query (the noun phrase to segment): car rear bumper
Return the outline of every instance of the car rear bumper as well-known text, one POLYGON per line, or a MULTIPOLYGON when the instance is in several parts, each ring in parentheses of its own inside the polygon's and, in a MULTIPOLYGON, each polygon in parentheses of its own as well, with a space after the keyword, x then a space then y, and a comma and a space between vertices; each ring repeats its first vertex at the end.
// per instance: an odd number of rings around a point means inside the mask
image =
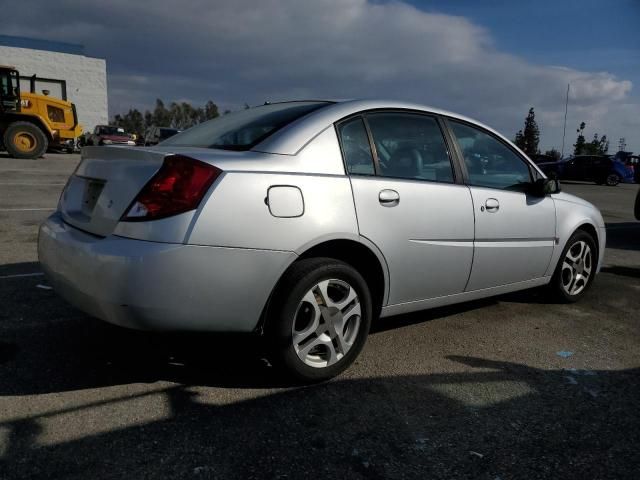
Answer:
POLYGON ((41 265, 54 290, 70 303, 88 314, 111 323, 135 329, 151 330, 249 332, 255 329, 273 287, 295 256, 293 252, 200 246, 151 242, 113 236, 97 237, 68 226, 56 212, 40 226, 38 249, 41 265))

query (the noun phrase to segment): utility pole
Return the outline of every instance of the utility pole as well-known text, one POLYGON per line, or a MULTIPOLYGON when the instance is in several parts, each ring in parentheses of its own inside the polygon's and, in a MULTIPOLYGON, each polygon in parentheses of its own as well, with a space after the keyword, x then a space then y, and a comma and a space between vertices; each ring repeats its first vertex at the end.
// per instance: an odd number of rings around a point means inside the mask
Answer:
POLYGON ((570 83, 568 83, 567 88, 566 97, 565 110, 564 123, 563 136, 561 154, 561 158, 564 158, 564 151, 565 143, 566 129, 567 119, 568 105, 569 95, 570 83))
POLYGON ((626 149, 626 139, 623 137, 621 137, 619 141, 619 145, 618 150, 621 151, 625 151, 626 149))

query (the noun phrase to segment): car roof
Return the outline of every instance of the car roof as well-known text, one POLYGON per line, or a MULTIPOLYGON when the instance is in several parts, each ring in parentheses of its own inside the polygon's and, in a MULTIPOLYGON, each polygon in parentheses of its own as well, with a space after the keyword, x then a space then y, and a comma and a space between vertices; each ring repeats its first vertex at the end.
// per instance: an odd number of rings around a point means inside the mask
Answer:
POLYGON ((495 130, 474 119, 442 109, 422 104, 404 101, 377 99, 354 99, 350 100, 309 100, 313 101, 327 101, 328 105, 312 112, 277 131, 253 147, 252 150, 289 155, 295 155, 311 140, 338 121, 346 117, 363 111, 381 109, 415 110, 444 116, 474 124, 494 134, 512 145, 511 141, 495 130))

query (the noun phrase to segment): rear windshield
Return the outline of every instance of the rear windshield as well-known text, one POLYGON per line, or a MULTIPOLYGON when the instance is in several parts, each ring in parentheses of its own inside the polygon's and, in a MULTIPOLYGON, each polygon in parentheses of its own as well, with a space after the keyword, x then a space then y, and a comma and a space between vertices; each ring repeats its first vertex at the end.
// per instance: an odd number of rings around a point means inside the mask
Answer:
POLYGON ((270 104, 229 113, 191 128, 162 142, 162 146, 185 146, 214 148, 230 150, 248 150, 274 132, 301 117, 322 107, 329 105, 329 102, 288 102, 286 103, 270 104))
POLYGON ((123 128, 119 127, 111 126, 101 126, 103 127, 98 127, 98 134, 103 135, 123 136, 127 136, 128 135, 123 128))

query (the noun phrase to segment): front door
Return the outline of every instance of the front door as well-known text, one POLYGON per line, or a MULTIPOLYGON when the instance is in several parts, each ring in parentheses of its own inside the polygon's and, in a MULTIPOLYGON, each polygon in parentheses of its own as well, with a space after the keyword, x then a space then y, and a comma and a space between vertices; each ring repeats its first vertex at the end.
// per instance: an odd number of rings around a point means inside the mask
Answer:
POLYGON ((466 290, 470 291, 515 283, 542 277, 547 269, 554 248, 556 232, 555 204, 549 196, 540 197, 528 194, 533 177, 528 162, 499 139, 488 132, 462 122, 448 121, 460 148, 468 174, 468 182, 473 200, 475 220, 475 234, 473 267, 466 290))
POLYGON ((473 251, 473 211, 469 189, 464 185, 455 183, 451 161, 438 121, 432 116, 402 112, 376 112, 354 117, 337 125, 347 171, 350 175, 360 233, 378 246, 388 263, 390 276, 389 305, 415 301, 463 292, 470 273, 473 251))

